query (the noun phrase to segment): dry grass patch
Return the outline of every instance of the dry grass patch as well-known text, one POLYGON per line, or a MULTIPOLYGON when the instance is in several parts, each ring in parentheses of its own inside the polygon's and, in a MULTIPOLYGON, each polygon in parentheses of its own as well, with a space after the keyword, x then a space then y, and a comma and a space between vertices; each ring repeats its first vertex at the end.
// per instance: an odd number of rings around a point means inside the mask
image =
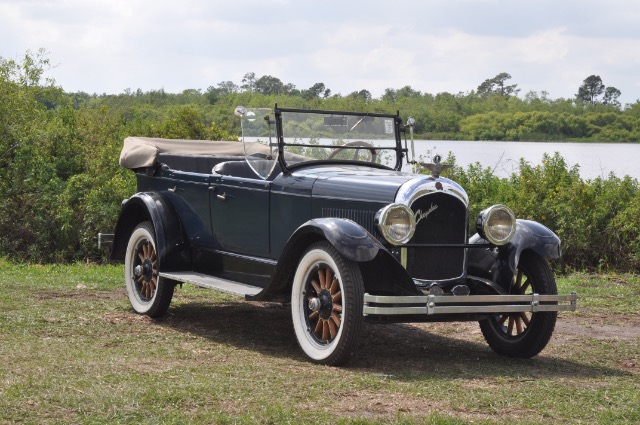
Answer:
POLYGON ((640 297, 638 277, 626 276, 616 279, 593 280, 571 277, 559 283, 587 291, 578 313, 561 314, 553 341, 541 355, 529 361, 496 356, 484 342, 476 323, 367 325, 352 365, 344 368, 320 367, 305 361, 294 338, 288 306, 247 302, 193 287, 179 289, 167 316, 158 320, 134 314, 128 304, 119 267, 75 266, 18 266, 0 262, 0 423, 370 423, 593 423, 629 423, 640 421, 636 407, 640 404, 638 373, 640 336, 637 316, 629 313, 640 297), (606 299, 618 300, 609 310, 604 308, 606 299))

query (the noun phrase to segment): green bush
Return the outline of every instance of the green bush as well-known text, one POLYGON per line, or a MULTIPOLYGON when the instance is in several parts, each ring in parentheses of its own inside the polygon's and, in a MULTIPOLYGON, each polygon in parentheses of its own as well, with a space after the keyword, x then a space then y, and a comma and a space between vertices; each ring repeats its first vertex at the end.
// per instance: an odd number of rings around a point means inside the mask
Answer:
MULTIPOLYGON (((457 166, 442 174, 455 180, 465 188, 470 198, 470 230, 474 229, 474 220, 478 212, 491 205, 501 203, 511 207, 518 218, 538 221, 551 229, 561 238, 563 255, 557 265, 563 269, 609 269, 632 271, 640 269, 640 186, 637 180, 629 177, 619 178, 612 174, 605 179, 600 177, 592 180, 582 179, 576 166, 570 168, 562 157, 557 153, 551 156, 545 155, 541 164, 534 166, 521 159, 518 170, 508 178, 495 177, 491 169, 474 163, 465 169, 457 166)), ((447 161, 456 161, 451 156, 447 161)))
MULTIPOLYGON (((65 93, 45 76, 49 63, 43 51, 28 52, 22 62, 0 59, 0 256, 20 261, 46 262, 106 259, 105 253, 96 250, 96 233, 113 230, 121 201, 135 192, 135 175, 117 164, 124 137, 137 136, 224 140, 237 139, 239 120, 233 119, 234 106, 260 107, 278 104, 289 107, 396 113, 397 109, 412 113, 417 120, 416 132, 446 139, 545 140, 581 139, 585 140, 640 141, 640 101, 622 110, 604 106, 583 107, 563 99, 551 101, 545 97, 530 96, 524 100, 514 97, 495 96, 479 97, 474 94, 422 94, 407 86, 379 100, 353 96, 305 99, 296 94, 266 95, 249 91, 211 95, 195 90, 186 90, 179 94, 170 94, 162 90, 97 96, 84 93, 65 93)), ((480 210, 495 203, 503 203, 513 208, 518 217, 540 221, 556 232, 562 239, 564 256, 558 266, 565 268, 611 268, 634 271, 640 267, 640 192, 637 179, 611 176, 584 181, 577 167, 569 168, 563 158, 557 155, 545 156, 541 164, 534 166, 521 160, 518 171, 507 178, 498 178, 491 169, 474 164, 466 168, 456 167, 444 173, 466 188, 471 201, 470 224, 480 210)))

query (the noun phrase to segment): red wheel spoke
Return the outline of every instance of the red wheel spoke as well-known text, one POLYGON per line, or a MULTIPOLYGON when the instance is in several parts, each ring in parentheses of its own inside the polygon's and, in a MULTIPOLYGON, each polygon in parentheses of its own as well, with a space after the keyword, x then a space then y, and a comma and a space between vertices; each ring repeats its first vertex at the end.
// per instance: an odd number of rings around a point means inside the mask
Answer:
POLYGON ((328 268, 326 269, 325 280, 325 288, 329 291, 333 280, 332 271, 332 270, 328 268))
POLYGON ((333 307, 333 312, 340 313, 343 311, 342 306, 339 304, 334 304, 333 307))
POLYGON ((323 319, 319 319, 314 330, 314 333, 317 335, 319 335, 323 328, 323 319))
POLYGON ((522 294, 524 294, 526 293, 526 289, 530 286, 530 282, 527 278, 523 286, 522 287, 522 294))
POLYGON ((330 335, 332 339, 336 337, 337 333, 337 329, 335 324, 333 320, 329 320, 327 321, 330 335))
POLYGON ((522 313, 521 311, 520 316, 526 327, 528 327, 530 322, 528 317, 527 316, 523 311, 522 313))
POLYGON ((341 301, 341 292, 339 292, 332 296, 332 301, 334 304, 342 302, 341 301))
POLYGON ((505 314, 505 315, 502 316, 498 322, 498 323, 502 325, 503 324, 504 324, 509 317, 509 316, 505 314))
POLYGON ((312 321, 319 317, 319 312, 317 311, 313 311, 308 317, 310 321, 312 321))
POLYGON ((523 328, 522 321, 520 316, 516 316, 514 319, 516 323, 516 327, 517 335, 519 335, 523 333, 523 328))
POLYGON ((509 316, 509 319, 507 333, 508 335, 512 335, 514 323, 514 318, 511 316, 509 316))
POLYGON ((515 285, 516 292, 520 293, 521 284, 522 280, 522 276, 523 274, 521 270, 519 268, 517 271, 517 276, 516 280, 515 285))
POLYGON ((142 253, 139 249, 138 251, 138 256, 141 262, 144 262, 145 260, 145 256, 144 258, 143 251, 142 253))
POLYGON ((334 312, 332 312, 331 317, 331 318, 339 328, 340 324, 341 326, 341 321, 339 316, 334 312))
POLYGON ((334 276, 331 283, 330 292, 332 295, 336 294, 339 290, 339 285, 336 278, 334 276))
POLYGON ((313 288, 313 289, 317 292, 315 293, 319 295, 321 291, 321 288, 318 282, 319 281, 313 280, 312 279, 311 284, 313 288))
POLYGON ((321 289, 325 289, 326 287, 325 269, 318 269, 318 274, 320 282, 320 285, 321 289))
POLYGON ((322 340, 324 341, 328 341, 330 338, 329 326, 328 321, 324 320, 323 321, 322 340))

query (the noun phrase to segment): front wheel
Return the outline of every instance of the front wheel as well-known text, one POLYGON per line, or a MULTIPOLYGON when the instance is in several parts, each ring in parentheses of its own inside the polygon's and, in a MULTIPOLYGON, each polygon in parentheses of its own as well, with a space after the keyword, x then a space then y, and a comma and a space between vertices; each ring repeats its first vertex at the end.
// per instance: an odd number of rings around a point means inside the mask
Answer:
POLYGON ((294 278, 291 296, 291 304, 294 329, 299 345, 310 360, 316 363, 330 365, 341 365, 348 361, 356 347, 363 321, 363 280, 357 264, 345 258, 327 242, 319 242, 310 246, 303 255, 298 265, 294 278))
POLYGON ((144 314, 156 318, 162 316, 168 309, 174 292, 175 282, 159 276, 159 260, 157 256, 155 237, 155 232, 151 222, 143 222, 136 227, 129 238, 125 259, 125 280, 127 292, 132 306, 137 313, 144 314))
MULTIPOLYGON (((520 312, 499 314, 480 322, 480 328, 489 346, 497 353, 508 357, 529 358, 534 356, 544 349, 551 337, 556 323, 557 312, 543 312, 531 313, 520 312)), ((556 295, 557 289, 554 277, 550 267, 545 259, 533 253, 525 253, 521 257, 510 288, 510 295, 522 295, 534 293, 556 295)))

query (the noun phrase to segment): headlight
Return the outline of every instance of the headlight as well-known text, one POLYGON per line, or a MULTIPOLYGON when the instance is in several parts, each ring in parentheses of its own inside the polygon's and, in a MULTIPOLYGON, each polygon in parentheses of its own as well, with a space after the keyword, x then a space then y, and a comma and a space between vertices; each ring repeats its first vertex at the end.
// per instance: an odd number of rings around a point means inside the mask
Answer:
POLYGON ((379 210, 376 216, 376 223, 383 237, 390 243, 394 245, 400 245, 408 242, 414 235, 416 225, 413 211, 405 205, 401 204, 391 204, 379 210))
POLYGON ((515 233, 516 227, 516 221, 515 216, 511 209, 503 205, 498 204, 490 207, 480 212, 476 220, 476 229, 483 238, 496 245, 503 245, 509 242, 515 233))

